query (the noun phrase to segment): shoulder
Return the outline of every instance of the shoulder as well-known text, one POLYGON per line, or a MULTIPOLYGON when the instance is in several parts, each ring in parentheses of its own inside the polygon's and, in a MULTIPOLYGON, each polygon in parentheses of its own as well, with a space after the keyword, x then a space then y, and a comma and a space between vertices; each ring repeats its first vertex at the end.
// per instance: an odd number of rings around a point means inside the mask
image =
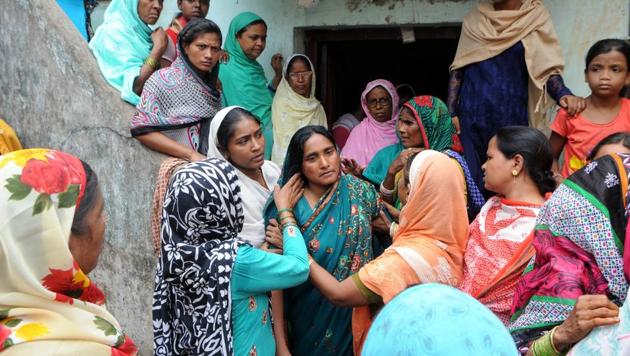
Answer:
POLYGON ((262 167, 263 173, 266 177, 269 180, 273 180, 273 182, 267 182, 275 185, 281 174, 281 167, 272 161, 267 161, 269 160, 265 161, 262 167))

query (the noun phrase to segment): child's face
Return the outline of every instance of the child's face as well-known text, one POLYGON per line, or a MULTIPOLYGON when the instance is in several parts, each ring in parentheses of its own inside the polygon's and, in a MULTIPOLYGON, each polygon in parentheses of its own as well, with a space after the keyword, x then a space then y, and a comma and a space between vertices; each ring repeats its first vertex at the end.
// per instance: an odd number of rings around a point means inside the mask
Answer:
POLYGON ((592 160, 596 160, 604 156, 617 153, 630 153, 630 149, 624 145, 622 144, 624 143, 618 142, 620 143, 615 143, 602 146, 598 151, 596 156, 592 160))
POLYGON ((178 3, 178 7, 182 13, 183 17, 189 20, 193 18, 205 18, 208 12, 209 8, 209 0, 180 0, 178 3))
POLYGON ((620 51, 612 50, 610 52, 598 55, 591 61, 586 69, 585 74, 586 81, 591 89, 593 95, 599 97, 617 97, 625 85, 629 84, 630 77, 625 56, 620 51))

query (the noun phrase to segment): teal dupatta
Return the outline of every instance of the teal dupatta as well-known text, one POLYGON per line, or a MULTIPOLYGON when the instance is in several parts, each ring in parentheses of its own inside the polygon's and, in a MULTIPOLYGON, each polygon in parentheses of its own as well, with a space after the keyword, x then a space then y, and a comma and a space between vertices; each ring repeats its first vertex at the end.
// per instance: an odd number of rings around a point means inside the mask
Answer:
MULTIPOLYGON (((371 220, 378 215, 378 194, 372 185, 353 176, 342 174, 338 181, 312 209, 303 196, 294 208, 296 217, 309 252, 315 261, 340 281, 355 273, 373 257, 372 248, 371 220)), ((352 334, 351 330, 352 308, 334 306, 308 281, 298 286, 284 291, 284 302, 286 311, 285 316, 290 328, 289 342, 293 355, 352 355, 352 334)), ((265 213, 266 220, 276 217, 277 211, 271 199, 265 213)))
POLYGON ((255 21, 261 21, 262 17, 250 12, 245 12, 238 15, 231 21, 225 43, 225 48, 230 57, 227 63, 221 65, 219 75, 223 88, 224 107, 231 106, 240 106, 253 113, 260 122, 266 142, 265 147, 265 159, 270 161, 273 144, 273 127, 271 119, 271 113, 273 98, 272 93, 267 86, 267 81, 263 68, 258 61, 248 58, 243 51, 237 39, 237 33, 255 21))
POLYGON ((139 76, 142 65, 150 53, 153 45, 151 37, 152 29, 140 19, 137 9, 139 0, 113 0, 107 8, 104 17, 104 22, 97 30, 89 45, 96 59, 100 69, 107 82, 121 93, 121 98, 135 106, 139 103, 140 97, 133 90, 134 79, 139 76))

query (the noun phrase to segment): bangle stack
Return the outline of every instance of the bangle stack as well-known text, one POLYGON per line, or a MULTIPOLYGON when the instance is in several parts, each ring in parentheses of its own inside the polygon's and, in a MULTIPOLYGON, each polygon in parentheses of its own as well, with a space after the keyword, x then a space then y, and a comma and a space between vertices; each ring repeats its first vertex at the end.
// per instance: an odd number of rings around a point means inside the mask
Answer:
POLYGON ((548 333, 536 340, 531 346, 532 356, 559 356, 563 354, 558 351, 553 343, 553 336, 557 326, 548 333))
POLYGON ((288 227, 293 226, 297 227, 293 209, 289 208, 285 208, 278 211, 277 217, 283 231, 284 231, 284 229, 288 227))

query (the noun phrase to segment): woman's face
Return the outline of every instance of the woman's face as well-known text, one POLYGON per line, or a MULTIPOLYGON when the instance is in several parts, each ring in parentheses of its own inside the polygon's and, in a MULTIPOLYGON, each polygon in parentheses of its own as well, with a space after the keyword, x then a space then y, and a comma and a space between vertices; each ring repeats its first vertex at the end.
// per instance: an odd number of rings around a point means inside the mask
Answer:
POLYGON ((183 17, 188 20, 195 18, 206 18, 209 8, 209 0, 178 0, 178 7, 181 12, 183 17))
POLYGON ((228 141, 227 152, 224 153, 229 161, 239 170, 252 170, 261 168, 264 163, 264 157, 265 139, 259 124, 255 119, 248 117, 241 119, 235 123, 234 130, 228 141))
POLYGON ((385 122, 391 119, 392 113, 392 101, 391 97, 387 91, 381 86, 378 86, 373 89, 367 94, 366 98, 368 109, 372 117, 376 120, 380 122, 385 122))
POLYGON ((397 127, 400 138, 401 144, 406 148, 424 148, 425 146, 422 135, 420 126, 418 124, 411 110, 407 107, 403 107, 399 117, 397 127))
POLYGON ((205 73, 209 73, 217 63, 221 54, 221 41, 219 35, 216 33, 204 33, 197 36, 190 44, 184 45, 184 51, 190 62, 198 71, 205 73))
POLYGON ((138 5, 138 14, 140 18, 145 24, 150 25, 154 25, 158 20, 163 7, 163 0, 139 0, 138 5))
POLYGON ((630 153, 630 149, 624 145, 622 144, 624 143, 618 142, 620 143, 616 143, 608 144, 603 146, 598 150, 597 155, 592 160, 596 160, 604 156, 617 153, 630 153))
POLYGON ((71 253, 81 269, 86 274, 90 273, 96 266, 104 244, 105 229, 104 206, 104 200, 100 188, 97 188, 97 196, 92 208, 87 214, 85 218, 84 224, 87 228, 87 232, 83 234, 71 234, 69 241, 69 246, 71 253))
POLYGON ((319 134, 314 134, 304 143, 304 152, 302 164, 302 173, 309 185, 314 185, 324 187, 330 186, 338 180, 340 172, 340 157, 333 142, 324 136, 319 134))
POLYGON ((303 58, 299 57, 298 59, 293 60, 287 72, 287 80, 291 88, 298 94, 306 98, 310 97, 311 90, 312 86, 312 77, 313 73, 309 65, 303 58))
POLYGON ((264 24, 260 23, 251 25, 239 36, 236 37, 244 53, 249 59, 256 60, 261 54, 264 50, 266 46, 267 32, 267 28, 264 24))
POLYGON ((514 158, 508 159, 498 148, 496 135, 490 140, 487 151, 487 159, 482 168, 484 175, 484 185, 486 189, 499 194, 503 193, 509 184, 513 184, 514 178, 512 172, 516 167, 514 158))

